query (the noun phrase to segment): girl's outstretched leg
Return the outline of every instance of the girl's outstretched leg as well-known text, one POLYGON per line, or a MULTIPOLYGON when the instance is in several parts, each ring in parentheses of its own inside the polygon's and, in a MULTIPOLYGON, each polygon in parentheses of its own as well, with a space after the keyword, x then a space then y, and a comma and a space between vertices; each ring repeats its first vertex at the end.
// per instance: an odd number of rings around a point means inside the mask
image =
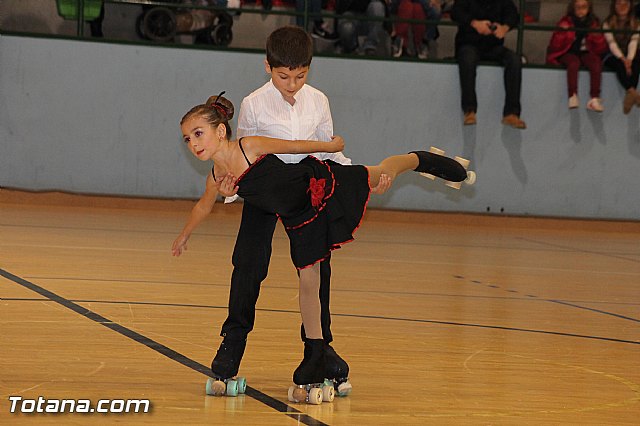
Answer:
POLYGON ((412 153, 418 156, 419 162, 418 166, 413 170, 417 172, 430 174, 451 182, 461 182, 467 179, 467 170, 457 161, 448 157, 430 152, 422 151, 413 151, 412 153))
POLYGON ((413 171, 430 174, 452 182, 461 182, 467 179, 467 170, 457 161, 445 156, 424 151, 412 151, 412 153, 392 156, 385 159, 377 166, 367 166, 370 178, 370 186, 374 187, 378 184, 381 174, 387 174, 393 181, 396 176, 407 171, 413 171))

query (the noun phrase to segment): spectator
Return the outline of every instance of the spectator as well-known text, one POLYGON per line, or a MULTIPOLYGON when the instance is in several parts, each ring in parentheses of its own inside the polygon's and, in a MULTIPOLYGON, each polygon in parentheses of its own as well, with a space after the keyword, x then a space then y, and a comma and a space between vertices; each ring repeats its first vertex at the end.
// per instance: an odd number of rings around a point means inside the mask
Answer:
MULTIPOLYGON (((333 41, 337 40, 337 36, 335 32, 329 31, 322 17, 320 16, 323 4, 322 0, 296 0, 296 12, 302 14, 306 13, 312 16, 310 18, 313 22, 313 26, 311 32, 312 37, 316 38, 320 38, 333 41)), ((296 25, 303 27, 306 31, 305 24, 305 15, 296 15, 296 25)))
POLYGON ((92 37, 103 38, 103 31, 102 26, 104 18, 105 9, 104 3, 102 3, 99 15, 94 20, 88 21, 90 26, 90 32, 92 37))
MULTIPOLYGON (((429 43, 438 37, 438 33, 437 26, 420 23, 397 22, 395 25, 395 36, 393 46, 393 57, 408 56, 413 56, 417 55, 419 59, 427 59, 428 55, 428 47, 429 43), (409 33, 410 29, 412 33, 413 43, 413 52, 409 48, 409 33)), ((391 0, 391 7, 392 13, 402 20, 439 20, 441 16, 441 9, 440 0, 391 0)))
POLYGON ((520 55, 504 46, 504 38, 508 31, 517 25, 519 18, 518 12, 512 0, 456 0, 451 11, 451 18, 459 25, 455 40, 455 52, 459 67, 461 91, 461 104, 464 115, 463 124, 468 125, 476 124, 477 99, 475 88, 477 63, 481 60, 491 61, 501 63, 505 69, 504 75, 505 97, 502 124, 519 129, 526 129, 526 123, 520 119, 521 108, 520 101, 522 70, 522 59, 520 55))
POLYGON ((603 29, 624 30, 629 32, 606 32, 604 35, 610 51, 605 60, 605 65, 615 71, 619 82, 626 91, 623 103, 623 113, 628 114, 635 103, 640 107, 640 96, 636 90, 640 71, 640 58, 637 54, 638 42, 638 20, 631 13, 633 7, 632 0, 612 0, 609 15, 603 24, 603 29))
POLYGON ((343 53, 351 53, 361 47, 365 55, 389 55, 389 50, 386 42, 391 32, 391 23, 388 21, 377 20, 389 17, 389 10, 385 0, 338 0, 336 4, 336 14, 341 16, 338 21, 337 28, 339 38, 343 53), (359 46, 359 36, 365 36, 362 46, 359 46), (379 18, 374 20, 368 20, 365 18, 379 18))
POLYGON ((578 84, 578 75, 581 64, 589 69, 590 79, 590 99, 586 106, 590 110, 601 113, 604 109, 600 98, 602 65, 601 56, 606 50, 606 42, 602 33, 587 31, 591 29, 600 29, 600 24, 592 9, 592 3, 588 0, 570 0, 566 15, 561 18, 557 25, 560 29, 553 32, 547 51, 547 62, 556 65, 564 65, 567 69, 567 79, 569 100, 568 104, 570 109, 576 108, 580 105, 577 94, 578 84))

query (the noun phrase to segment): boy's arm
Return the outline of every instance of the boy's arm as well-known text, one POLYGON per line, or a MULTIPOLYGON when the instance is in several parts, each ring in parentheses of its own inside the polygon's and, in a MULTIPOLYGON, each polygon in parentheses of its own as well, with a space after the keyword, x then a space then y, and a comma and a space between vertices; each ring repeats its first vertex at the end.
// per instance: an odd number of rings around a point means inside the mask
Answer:
POLYGON ((252 105, 246 98, 242 101, 238 118, 237 132, 238 138, 246 136, 257 135, 257 125, 254 112, 252 109, 252 105))
POLYGON ((218 192, 218 188, 211 173, 207 178, 205 191, 192 210, 186 224, 178 237, 174 241, 172 245, 172 252, 173 256, 180 256, 187 248, 187 242, 192 232, 211 212, 214 206, 218 192))
MULTIPOLYGON (((321 141, 326 141, 330 140, 333 134, 333 124, 328 98, 324 95, 321 113, 321 120, 315 131, 316 138, 321 141)), ((337 153, 323 154, 318 155, 318 158, 322 160, 328 159, 343 165, 351 165, 352 163, 351 159, 347 158, 342 152, 335 152, 337 153)))
POLYGON ((266 154, 309 154, 319 152, 338 152, 344 149, 344 142, 341 136, 332 136, 330 142, 310 140, 288 140, 258 136, 250 136, 243 139, 245 150, 253 154, 256 158, 266 154))

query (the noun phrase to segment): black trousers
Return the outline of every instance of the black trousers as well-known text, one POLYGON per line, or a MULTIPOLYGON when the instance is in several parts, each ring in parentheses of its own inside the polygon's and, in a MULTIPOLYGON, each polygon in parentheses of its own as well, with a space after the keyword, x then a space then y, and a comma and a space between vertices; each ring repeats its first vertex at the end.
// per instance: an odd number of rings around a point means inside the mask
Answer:
POLYGON ((614 70, 620 83, 626 90, 630 88, 636 88, 638 84, 640 69, 640 55, 636 54, 632 62, 631 69, 631 74, 627 75, 625 67, 623 62, 612 55, 606 59, 605 64, 608 67, 614 70))
POLYGON ((492 61, 501 63, 504 68, 505 101, 503 111, 503 116, 514 114, 519 116, 521 112, 520 97, 521 91, 522 69, 522 61, 520 55, 503 46, 497 46, 487 50, 481 49, 474 45, 467 44, 456 47, 456 57, 459 67, 459 73, 462 99, 461 104, 463 112, 477 112, 476 83, 476 72, 477 66, 480 61, 492 61))
MULTIPOLYGON (((259 295, 261 283, 267 276, 272 248, 271 244, 277 221, 277 216, 262 210, 250 204, 245 202, 243 208, 241 224, 237 237, 232 259, 234 269, 232 274, 228 308, 228 316, 222 327, 221 336, 233 339, 244 339, 253 328, 255 320, 255 308, 259 295)), ((331 323, 329 306, 331 266, 329 257, 321 263, 320 270, 321 280, 319 294, 321 305, 321 321, 324 340, 329 343, 333 340, 330 328, 331 323)), ((304 327, 301 325, 301 335, 304 340, 304 327)))

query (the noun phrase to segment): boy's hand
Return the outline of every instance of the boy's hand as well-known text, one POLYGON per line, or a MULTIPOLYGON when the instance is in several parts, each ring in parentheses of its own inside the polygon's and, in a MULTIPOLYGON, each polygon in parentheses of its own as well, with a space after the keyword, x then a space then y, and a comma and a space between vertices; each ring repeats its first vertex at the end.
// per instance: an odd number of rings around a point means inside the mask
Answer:
POLYGON ((383 174, 380 175, 379 181, 377 186, 371 189, 371 193, 378 194, 382 194, 386 192, 390 187, 392 182, 391 178, 387 175, 383 173, 383 174))
POLYGON ((239 188, 235 184, 237 180, 233 174, 229 173, 221 180, 216 182, 215 184, 217 188, 219 193, 223 196, 227 197, 231 197, 237 194, 239 188))
POLYGON ((338 136, 332 136, 331 142, 332 146, 332 150, 327 152, 339 152, 344 150, 344 141, 342 137, 338 136))

